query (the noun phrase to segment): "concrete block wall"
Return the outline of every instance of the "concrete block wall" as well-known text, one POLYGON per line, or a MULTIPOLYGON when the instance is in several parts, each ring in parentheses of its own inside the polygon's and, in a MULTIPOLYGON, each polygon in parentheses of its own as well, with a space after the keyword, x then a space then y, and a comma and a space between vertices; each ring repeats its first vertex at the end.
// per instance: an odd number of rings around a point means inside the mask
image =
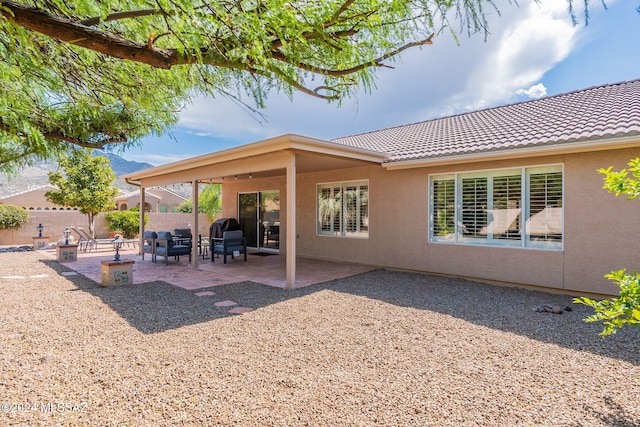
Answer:
MULTIPOLYGON (((59 238, 64 236, 64 229, 69 226, 74 226, 88 229, 88 221, 87 216, 76 211, 29 211, 30 220, 19 229, 15 230, 0 230, 0 246, 10 246, 31 245, 33 237, 39 236, 36 227, 40 224, 44 225, 43 236, 49 236, 51 242, 56 242, 59 238)), ((157 231, 172 231, 176 228, 186 228, 189 223, 193 224, 193 218, 191 214, 181 213, 147 213, 149 220, 145 229, 157 231)), ((95 224, 95 234, 97 238, 107 238, 109 234, 103 212, 96 217, 95 224)), ((209 236, 209 227, 211 223, 206 214, 199 214, 199 223, 198 232, 204 236, 209 236)))

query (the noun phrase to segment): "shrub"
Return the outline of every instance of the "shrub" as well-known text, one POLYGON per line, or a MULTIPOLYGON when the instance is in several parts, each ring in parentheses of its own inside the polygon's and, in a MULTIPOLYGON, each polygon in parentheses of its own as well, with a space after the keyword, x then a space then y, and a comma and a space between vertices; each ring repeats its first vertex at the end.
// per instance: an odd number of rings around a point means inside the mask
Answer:
POLYGON ((30 217, 28 212, 23 208, 17 206, 0 204, 0 229, 15 229, 19 228, 24 224, 28 222, 30 217))
MULTIPOLYGON (((132 238, 138 235, 140 225, 139 216, 139 212, 133 211, 113 211, 105 213, 105 219, 107 223, 107 228, 111 231, 119 231, 123 233, 123 237, 132 238)), ((145 226, 148 221, 148 217, 145 213, 144 220, 145 226)))

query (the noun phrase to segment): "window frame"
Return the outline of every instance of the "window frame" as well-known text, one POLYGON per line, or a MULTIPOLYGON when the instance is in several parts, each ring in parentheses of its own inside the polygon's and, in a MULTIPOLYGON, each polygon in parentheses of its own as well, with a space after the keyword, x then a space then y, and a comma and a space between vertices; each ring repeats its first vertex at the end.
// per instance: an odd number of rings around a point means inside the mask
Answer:
MULTIPOLYGON (((474 170, 459 172, 428 174, 428 243, 535 249, 562 251, 564 247, 564 218, 565 180, 564 164, 548 164, 492 169, 474 170), (520 196, 518 210, 518 216, 513 219, 519 223, 519 238, 515 238, 513 232, 506 233, 508 237, 501 237, 495 238, 490 230, 490 221, 486 223, 487 232, 485 237, 463 235, 463 181, 481 178, 486 178, 486 198, 487 202, 486 211, 489 215, 493 213, 494 193, 494 178, 506 178, 516 176, 516 172, 520 177, 520 196), (531 176, 542 175, 548 175, 560 172, 560 212, 561 231, 559 236, 552 233, 537 239, 532 238, 530 216, 532 200, 531 189, 531 176), (436 224, 436 210, 445 211, 445 221, 441 220, 436 224), (447 230, 453 228, 453 231, 445 235, 437 235, 443 228, 447 230), (453 222, 446 211, 451 209, 453 205, 453 222), (452 180, 454 190, 453 199, 451 199, 450 184, 452 180), (444 188, 443 193, 435 194, 436 187, 444 188), (434 185, 437 181, 442 185, 434 185)), ((553 194, 552 190, 545 190, 545 195, 553 194)))
POLYGON ((324 237, 333 237, 363 239, 368 239, 370 231, 369 216, 370 215, 369 202, 370 185, 368 179, 344 181, 316 183, 316 235, 324 237), (366 187, 367 194, 366 203, 366 213, 362 213, 362 203, 356 203, 356 217, 358 220, 356 223, 356 231, 352 231, 347 229, 349 221, 346 217, 348 210, 345 209, 345 194, 349 188, 356 186, 356 191, 359 195, 363 187, 366 187), (323 229, 323 218, 321 218, 321 191, 328 190, 331 192, 330 197, 336 201, 336 190, 339 190, 339 211, 337 215, 332 214, 329 223, 332 226, 330 230, 323 229), (362 223, 362 217, 367 218, 367 223, 364 227, 362 223), (366 230, 361 229, 366 226, 366 230), (339 227, 335 227, 337 223, 339 227))

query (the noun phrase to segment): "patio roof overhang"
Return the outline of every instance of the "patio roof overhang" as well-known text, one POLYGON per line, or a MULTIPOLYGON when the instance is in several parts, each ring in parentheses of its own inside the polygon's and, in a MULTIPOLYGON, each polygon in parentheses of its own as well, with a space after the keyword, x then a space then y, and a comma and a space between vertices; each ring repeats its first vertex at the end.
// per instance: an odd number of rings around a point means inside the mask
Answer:
MULTIPOLYGON (((286 236, 286 266, 287 288, 295 288, 296 254, 296 174, 371 165, 380 165, 388 158, 388 154, 334 143, 329 141, 291 134, 281 136, 217 152, 135 172, 123 176, 127 183, 141 187, 141 207, 144 203, 145 188, 187 182, 192 183, 193 218, 192 225, 197 231, 198 227, 198 182, 223 183, 225 176, 243 179, 273 176, 286 176, 286 220, 285 224, 286 236)), ((140 210, 140 244, 141 252, 143 246, 142 237, 144 230, 144 209, 140 210)), ((193 239, 192 253, 197 253, 197 240, 193 239)), ((197 268, 198 256, 193 258, 193 267, 197 268)))
POLYGON ((223 182, 223 177, 236 176, 241 177, 250 173, 253 177, 285 175, 287 166, 291 163, 291 154, 295 154, 295 162, 298 173, 354 167, 369 164, 381 164, 388 158, 389 154, 338 144, 324 140, 293 134, 286 134, 280 136, 245 145, 127 174, 121 177, 131 184, 146 187, 196 181, 203 182, 223 182))

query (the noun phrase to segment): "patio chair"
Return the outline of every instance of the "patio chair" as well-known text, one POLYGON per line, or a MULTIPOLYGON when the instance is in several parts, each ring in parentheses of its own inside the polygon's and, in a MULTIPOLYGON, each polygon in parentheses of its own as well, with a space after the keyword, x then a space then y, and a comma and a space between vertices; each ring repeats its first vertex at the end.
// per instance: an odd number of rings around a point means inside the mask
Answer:
POLYGON ((244 261, 247 261, 247 239, 243 235, 242 230, 235 230, 233 231, 225 231, 222 238, 216 238, 211 240, 212 248, 212 262, 214 259, 215 255, 223 255, 224 263, 225 265, 227 262, 227 255, 231 255, 232 259, 235 259, 234 253, 240 253, 244 254, 244 261))
POLYGON ((143 235, 143 245, 142 258, 144 261, 144 254, 147 253, 151 254, 152 262, 156 262, 155 256, 156 254, 155 250, 156 246, 157 233, 154 231, 145 231, 143 235))
POLYGON ((269 240, 273 240, 275 242, 275 246, 279 248, 279 230, 280 226, 278 225, 270 225, 267 230, 266 241, 267 247, 269 244, 269 240))
POLYGON ((168 265, 168 260, 170 256, 175 256, 179 262, 179 256, 188 255, 189 257, 189 261, 191 264, 191 246, 178 244, 174 241, 170 232, 158 232, 157 235, 155 251, 155 257, 161 256, 165 258, 165 265, 168 265))
POLYGON ((187 245, 191 246, 192 242, 192 233, 190 228, 177 228, 175 229, 174 230, 174 238, 177 242, 178 243, 182 245, 187 245))
POLYGON ((90 251, 95 248, 96 252, 98 249, 98 244, 106 244, 113 245, 113 239, 98 239, 94 238, 86 231, 80 227, 70 226, 69 228, 73 231, 77 233, 80 237, 78 244, 78 249, 83 250, 85 253, 88 249, 90 251))

